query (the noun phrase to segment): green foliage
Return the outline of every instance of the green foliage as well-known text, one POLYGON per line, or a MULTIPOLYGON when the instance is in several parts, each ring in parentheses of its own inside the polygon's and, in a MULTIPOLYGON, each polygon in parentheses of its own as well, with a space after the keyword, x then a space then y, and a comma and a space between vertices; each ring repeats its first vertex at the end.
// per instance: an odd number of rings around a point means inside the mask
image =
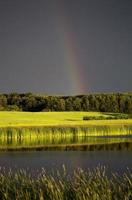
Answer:
POLYGON ((21 107, 20 109, 17 105, 8 105, 6 108, 7 111, 21 111, 21 107))
POLYGON ((49 97, 47 100, 48 104, 47 107, 47 111, 49 109, 51 111, 65 111, 65 102, 63 98, 53 97, 49 97))
POLYGON ((118 113, 114 114, 116 113, 109 114, 111 113, 107 113, 107 115, 103 116, 104 115, 100 116, 85 116, 84 115, 83 120, 103 120, 108 119, 106 120, 114 119, 112 120, 119 119, 132 119, 132 116, 129 114, 124 114, 118 113))
POLYGON ((0 111, 5 109, 7 105, 7 100, 6 96, 2 95, 0 95, 0 111))
POLYGON ((21 109, 19 110, 36 112, 39 111, 90 111, 109 112, 113 112, 118 113, 116 112, 128 113, 132 113, 132 93, 121 93, 101 94, 92 94, 76 96, 49 96, 35 95, 31 93, 20 94, 14 93, 10 93, 12 94, 1 94, 0 97, 0 110, 6 110, 7 107, 8 109, 8 105, 15 105, 17 106, 21 109))
POLYGON ((81 103, 83 104, 81 106, 83 111, 89 111, 90 107, 89 98, 86 96, 84 96, 80 99, 82 99, 81 103))
POLYGON ((66 97, 65 103, 66 107, 66 111, 73 111, 74 110, 73 107, 73 98, 72 97, 68 97, 67 99, 66 97))
MULTIPOLYGON (((102 120, 106 119, 106 117, 100 116, 85 116, 84 115, 83 120, 102 120)), ((108 117, 107 119, 112 119, 112 117, 108 117)))
POLYGON ((80 111, 82 109, 81 106, 81 99, 77 97, 76 97, 73 102, 73 110, 76 111, 80 111))

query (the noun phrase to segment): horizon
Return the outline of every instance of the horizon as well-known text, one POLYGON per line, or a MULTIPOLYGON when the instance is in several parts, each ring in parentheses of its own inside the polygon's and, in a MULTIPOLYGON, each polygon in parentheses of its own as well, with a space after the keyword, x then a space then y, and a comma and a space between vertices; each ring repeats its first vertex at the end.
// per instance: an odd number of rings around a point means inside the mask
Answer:
POLYGON ((73 94, 69 95, 57 94, 53 94, 39 93, 25 92, 15 92, 1 93, 0 91, 0 95, 5 95, 16 94, 20 95, 24 94, 24 95, 26 94, 38 96, 44 96, 51 97, 49 96, 58 97, 68 97, 66 96, 72 97, 77 96, 75 97, 80 96, 95 95, 99 95, 104 94, 108 95, 111 94, 109 95, 114 94, 132 94, 132 91, 122 91, 124 92, 120 91, 114 92, 110 91, 112 92, 90 92, 83 94, 73 94))

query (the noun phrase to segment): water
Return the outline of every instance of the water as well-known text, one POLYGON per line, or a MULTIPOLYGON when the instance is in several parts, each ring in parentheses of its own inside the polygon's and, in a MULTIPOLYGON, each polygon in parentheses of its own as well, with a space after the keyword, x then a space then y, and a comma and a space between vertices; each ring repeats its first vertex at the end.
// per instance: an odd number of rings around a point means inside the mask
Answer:
POLYGON ((76 170, 79 166, 80 167, 84 169, 88 169, 86 168, 92 169, 98 166, 98 165, 105 166, 106 166, 106 169, 107 173, 114 172, 123 173, 127 168, 132 169, 132 151, 67 151, 69 152, 63 151, 47 151, 35 152, 32 151, 28 152, 1 152, 0 155, 0 165, 1 167, 5 167, 6 170, 9 170, 9 168, 12 168, 12 170, 21 169, 27 169, 31 172, 41 170, 42 166, 49 173, 53 170, 57 169, 61 171, 62 169, 62 165, 64 164, 66 168, 68 173, 72 173, 75 168, 76 170))
MULTIPOLYGON (((88 150, 87 145, 95 145, 94 149, 88 149, 91 150, 96 150, 94 151, 72 151, 71 146, 68 150, 70 149, 71 151, 34 151, 26 152, 22 151, 16 152, 0 152, 0 166, 5 168, 8 171, 10 167, 14 170, 19 169, 27 169, 31 172, 41 170, 42 166, 49 173, 53 170, 62 170, 62 165, 64 164, 66 168, 68 173, 72 173, 74 169, 80 167, 84 169, 93 169, 99 165, 106 166, 107 173, 114 172, 123 173, 127 168, 132 169, 132 151, 129 150, 132 149, 132 127, 124 126, 119 127, 111 127, 113 128, 105 127, 95 127, 85 128, 81 130, 75 129, 66 129, 60 128, 58 133, 58 129, 50 128, 45 133, 45 129, 41 128, 25 129, 27 128, 21 129, 16 128, 10 129, 1 129, 0 134, 0 147, 4 149, 10 148, 20 147, 20 149, 25 146, 27 147, 53 145, 73 145, 79 144, 78 150, 88 150), (79 149, 81 145, 86 145, 83 149, 79 149), (92 133, 98 136, 95 137, 93 136, 89 137, 92 133), (116 151, 110 151, 110 149, 116 149, 116 151), (103 137, 99 137, 98 135, 103 135, 103 137), (110 148, 106 148, 109 144, 110 148), (104 149, 109 149, 105 152, 104 149), (115 136, 113 138, 113 132, 115 136), (122 133, 122 136, 118 135, 122 133), (96 151, 100 149, 102 151, 96 151), (119 152, 118 149, 122 149, 119 152), (100 146, 103 144, 104 146, 100 146)), ((67 150, 67 148, 62 148, 62 150, 67 150)))

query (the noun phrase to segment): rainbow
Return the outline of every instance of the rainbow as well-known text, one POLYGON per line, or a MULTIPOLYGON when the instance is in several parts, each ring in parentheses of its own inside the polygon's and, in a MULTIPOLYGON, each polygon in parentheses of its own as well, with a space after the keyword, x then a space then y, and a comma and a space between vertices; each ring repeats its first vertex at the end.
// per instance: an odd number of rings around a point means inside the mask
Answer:
POLYGON ((68 16, 66 16, 64 7, 65 6, 60 3, 59 6, 57 3, 56 10, 56 19, 60 43, 64 53, 64 59, 65 73, 67 77, 69 85, 70 91, 71 89, 71 94, 75 95, 79 94, 83 94, 89 89, 87 88, 86 88, 84 80, 84 72, 83 68, 80 64, 79 60, 78 59, 79 56, 77 56, 77 42, 75 41, 75 37, 71 30, 71 28, 68 22, 68 16))

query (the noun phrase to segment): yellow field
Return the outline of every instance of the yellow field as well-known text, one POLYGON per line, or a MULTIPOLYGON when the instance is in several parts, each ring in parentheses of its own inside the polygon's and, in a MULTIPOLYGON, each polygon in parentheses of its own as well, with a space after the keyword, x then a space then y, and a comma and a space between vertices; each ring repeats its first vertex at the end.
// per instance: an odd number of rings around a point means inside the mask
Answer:
POLYGON ((83 118, 85 116, 103 116, 107 118, 107 113, 105 114, 97 112, 9 112, 3 111, 1 112, 0 113, 0 127, 12 127, 39 126, 79 126, 100 125, 132 125, 132 119, 127 119, 109 120, 92 120, 84 121, 83 118))

